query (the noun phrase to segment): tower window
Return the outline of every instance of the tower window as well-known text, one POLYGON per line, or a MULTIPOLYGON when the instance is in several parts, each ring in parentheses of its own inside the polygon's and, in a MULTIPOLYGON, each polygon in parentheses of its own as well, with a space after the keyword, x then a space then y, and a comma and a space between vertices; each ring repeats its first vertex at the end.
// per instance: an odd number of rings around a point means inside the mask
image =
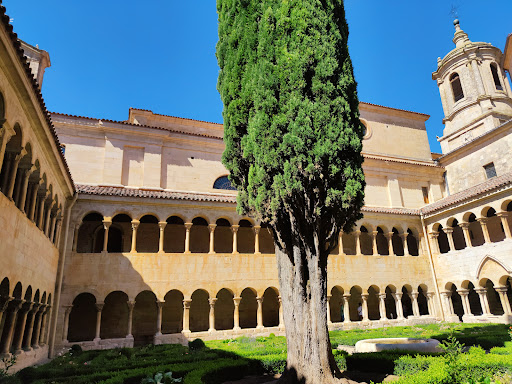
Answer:
POLYGON ((455 72, 450 78, 451 87, 453 92, 454 100, 456 102, 464 98, 464 94, 461 83, 459 75, 455 72))
POLYGON ((492 62, 490 66, 496 90, 503 90, 503 86, 502 85, 498 74, 498 70, 496 64, 493 63, 492 62))
POLYGON ((497 176, 496 170, 494 164, 495 163, 490 163, 486 165, 484 165, 484 169, 486 173, 487 179, 490 179, 497 176))

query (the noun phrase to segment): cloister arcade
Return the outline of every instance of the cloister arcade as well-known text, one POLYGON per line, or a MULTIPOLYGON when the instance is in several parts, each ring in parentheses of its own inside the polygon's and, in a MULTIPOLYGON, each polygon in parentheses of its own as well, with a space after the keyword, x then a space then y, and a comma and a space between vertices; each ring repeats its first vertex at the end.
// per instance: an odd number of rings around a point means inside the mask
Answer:
POLYGON ((493 206, 487 205, 476 210, 468 211, 435 223, 430 225, 430 230, 429 235, 433 245, 433 252, 442 254, 463 249, 481 246, 487 243, 494 243, 502 241, 506 239, 512 239, 512 200, 507 199, 502 201, 497 201, 493 206))
MULTIPOLYGON (((61 232, 62 214, 62 200, 54 189, 53 184, 42 167, 33 145, 25 138, 20 124, 15 124, 10 135, 5 128, 0 127, 0 191, 46 235, 52 243, 57 244, 61 232)), ((4 117, 0 115, 0 122, 4 117)), ((0 106, 1 112, 4 106, 0 106)))
MULTIPOLYGON (((126 213, 118 213, 111 217, 104 216, 97 212, 90 212, 83 215, 75 227, 72 251, 79 253, 98 253, 102 252, 119 253, 226 253, 265 253, 270 254, 274 253, 273 235, 269 228, 255 223, 252 219, 244 218, 238 221, 224 217, 209 221, 205 216, 195 216, 190 220, 179 214, 169 216, 163 222, 157 215, 149 213, 134 219, 134 215, 126 213)), ((415 228, 403 228, 398 225, 389 228, 383 225, 372 225, 365 223, 360 225, 351 233, 341 233, 338 246, 331 254, 350 255, 371 255, 418 256, 426 251, 422 232, 415 228)))
POLYGON ((49 323, 52 299, 52 295, 42 292, 38 289, 34 290, 30 285, 24 289, 19 281, 13 288, 8 278, 4 278, 0 284, 0 356, 5 356, 10 353, 17 355, 33 349, 38 349, 48 343, 49 323))
MULTIPOLYGON (((278 289, 272 286, 260 291, 247 287, 238 292, 225 287, 216 292, 209 292, 205 289, 197 289, 187 296, 177 289, 168 290, 161 301, 151 290, 142 291, 132 299, 123 291, 114 291, 101 298, 90 292, 83 292, 75 296, 71 304, 64 306, 64 319, 62 333, 62 343, 76 343, 109 339, 132 339, 135 344, 152 343, 154 339, 166 334, 186 334, 205 332, 214 335, 221 331, 233 331, 242 333, 246 330, 262 330, 275 327, 284 329, 281 301, 278 289)), ((434 301, 434 292, 429 292, 427 286, 423 284, 414 288, 409 285, 397 288, 393 285, 382 287, 373 285, 364 290, 359 286, 348 287, 334 286, 329 290, 327 315, 329 325, 345 327, 353 323, 378 321, 397 322, 429 316, 433 317, 437 316, 434 301), (358 306, 362 306, 362 319, 358 315, 358 306)))

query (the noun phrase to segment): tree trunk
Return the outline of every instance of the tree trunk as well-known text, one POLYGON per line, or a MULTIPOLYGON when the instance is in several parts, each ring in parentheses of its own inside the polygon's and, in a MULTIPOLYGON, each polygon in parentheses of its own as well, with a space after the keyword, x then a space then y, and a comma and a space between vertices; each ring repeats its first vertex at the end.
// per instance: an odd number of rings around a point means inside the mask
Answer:
MULTIPOLYGON (((320 255, 318 246, 305 247, 294 245, 289 255, 276 245, 276 252, 287 342, 287 367, 278 383, 291 384, 330 384, 349 383, 350 381, 343 379, 332 353, 327 324, 327 255, 320 255)), ((302 238, 299 242, 308 241, 302 238)))

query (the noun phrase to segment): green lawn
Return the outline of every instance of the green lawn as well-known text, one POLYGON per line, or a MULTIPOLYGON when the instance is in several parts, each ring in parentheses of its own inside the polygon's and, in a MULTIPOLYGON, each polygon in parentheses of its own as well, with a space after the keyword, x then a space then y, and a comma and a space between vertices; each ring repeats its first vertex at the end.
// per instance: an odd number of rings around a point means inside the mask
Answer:
MULTIPOLYGON (((0 382, 22 384, 65 383, 80 384, 101 383, 105 384, 140 383, 146 376, 153 376, 157 373, 172 371, 175 378, 182 378, 184 384, 219 384, 225 381, 240 378, 248 374, 281 373, 286 366, 286 341, 284 337, 272 336, 253 338, 243 337, 231 340, 207 341, 205 348, 190 348, 177 345, 148 346, 139 348, 69 353, 37 368, 27 368, 15 375, 0 382)), ((491 377, 495 374, 505 375, 512 370, 512 344, 505 325, 493 325, 438 324, 408 327, 394 327, 366 330, 336 331, 330 332, 333 348, 340 344, 354 345, 358 340, 383 337, 418 337, 445 340, 451 334, 467 346, 479 345, 492 352, 487 354, 481 349, 472 348, 471 353, 463 353, 452 358, 448 355, 440 356, 414 356, 402 353, 355 354, 350 356, 342 352, 335 351, 335 357, 341 369, 358 370, 370 370, 383 373, 399 373, 401 377, 400 384, 444 384, 457 383, 468 378, 491 377)))

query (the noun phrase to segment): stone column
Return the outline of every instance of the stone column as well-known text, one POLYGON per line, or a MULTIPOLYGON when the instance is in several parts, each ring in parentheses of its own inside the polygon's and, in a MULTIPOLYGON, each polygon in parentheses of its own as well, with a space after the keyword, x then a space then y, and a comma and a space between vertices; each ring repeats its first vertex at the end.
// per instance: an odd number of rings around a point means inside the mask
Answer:
POLYGON ((263 323, 263 309, 262 305, 264 297, 256 297, 257 303, 258 304, 257 309, 257 329, 262 329, 264 328, 263 323))
POLYGON ((400 293, 396 293, 392 294, 394 299, 395 299, 396 311, 397 315, 397 319, 402 320, 404 320, 403 308, 401 299, 402 299, 403 294, 399 292, 400 293))
POLYGON ((330 300, 332 297, 331 295, 327 295, 327 319, 328 325, 332 325, 331 317, 330 304, 330 300))
POLYGON ((473 247, 472 244, 470 235, 469 228, 470 223, 466 222, 462 222, 457 225, 462 228, 466 245, 466 247, 470 247, 469 248, 473 247))
POLYGON ((279 325, 278 323, 279 328, 284 328, 284 316, 282 302, 282 297, 280 296, 278 296, 279 304, 279 325))
POLYGON ((486 288, 475 288, 475 293, 476 291, 479 296, 483 315, 491 315, 488 302, 487 296, 487 292, 486 288))
POLYGON ((129 310, 128 315, 128 322, 127 333, 126 338, 133 338, 132 332, 133 324, 133 313, 135 305, 135 301, 127 301, 128 309, 129 310))
POLYGON ((434 292, 427 292, 427 304, 430 317, 431 316, 437 316, 437 313, 435 304, 434 300, 435 294, 434 292))
POLYGON ((12 198, 14 189, 15 182, 17 175, 17 171, 19 164, 21 160, 27 153, 27 151, 23 147, 21 151, 15 158, 11 166, 11 175, 8 186, 7 191, 7 196, 12 202, 12 198))
POLYGON ((36 170, 35 166, 30 167, 32 168, 24 169, 23 171, 22 178, 21 197, 20 195, 19 207, 22 212, 25 213, 25 205, 27 197, 28 191, 29 176, 36 170))
POLYGON ((232 225, 231 228, 233 235, 233 249, 232 253, 234 254, 238 254, 237 239, 237 234, 239 227, 239 225, 232 225))
POLYGON ((76 252, 77 250, 78 237, 80 226, 80 224, 76 224, 74 228, 73 244, 72 248, 72 252, 76 252))
POLYGON ((0 169, 1 171, 6 152, 5 151, 7 143, 12 135, 12 133, 8 131, 7 127, 5 125, 6 120, 1 118, 0 123, 0 169))
POLYGON ((60 244, 60 240, 62 231, 62 219, 63 215, 61 215, 57 220, 56 224, 55 237, 53 240, 57 248, 59 248, 60 244))
POLYGON ((500 212, 496 214, 498 215, 496 216, 500 217, 502 225, 503 226, 506 238, 507 239, 512 239, 512 235, 508 220, 509 214, 509 212, 500 212))
POLYGON ((343 296, 344 304, 343 308, 344 312, 344 323, 351 323, 350 314, 349 299, 351 295, 349 294, 344 294, 343 296))
POLYGON ((183 315, 183 328, 182 332, 189 333, 190 333, 189 319, 190 317, 190 307, 192 300, 190 299, 184 299, 183 302, 183 310, 184 308, 183 315))
POLYGON ((209 327, 208 332, 214 332, 216 331, 215 326, 215 304, 217 300, 217 298, 211 298, 207 301, 209 301, 209 327))
POLYGON ((461 297, 462 305, 463 305, 464 315, 470 315, 472 314, 470 309, 469 298, 468 299, 469 294, 469 290, 467 289, 458 289, 457 291, 461 297))
POLYGON ((96 320, 96 324, 95 337, 94 341, 98 341, 102 339, 100 338, 101 324, 101 320, 102 310, 104 306, 104 303, 97 303, 95 304, 97 313, 96 320))
POLYGON ((361 294, 362 302, 362 314, 363 318, 362 321, 364 322, 369 321, 368 314, 368 309, 367 300, 369 295, 367 294, 361 294))
POLYGON ((0 355, 8 355, 11 349, 13 338, 17 317, 18 312, 25 301, 16 299, 11 302, 9 313, 7 312, 2 334, 2 337, 5 333, 4 343, 0 347, 0 355))
POLYGON ((442 229, 444 233, 446 233, 448 240, 450 248, 450 251, 455 251, 455 248, 453 236, 453 228, 451 227, 447 227, 442 229))
POLYGON ((184 224, 186 232, 185 235, 185 248, 184 253, 187 254, 191 253, 190 250, 190 234, 191 228, 193 224, 191 223, 186 223, 184 224))
POLYGON ((342 229, 339 234, 339 255, 345 255, 343 245, 343 235, 344 233, 342 229))
POLYGON ((32 187, 29 207, 28 218, 35 223, 35 211, 38 193, 39 187, 42 182, 42 179, 39 179, 38 182, 34 183, 32 187))
POLYGON ((420 312, 418 303, 418 299, 419 293, 417 292, 413 292, 409 295, 410 297, 412 302, 413 316, 416 317, 420 317, 420 312))
POLYGON ((50 204, 48 205, 47 212, 45 219, 44 227, 43 231, 48 239, 49 237, 49 232, 52 209, 55 204, 55 200, 51 200, 50 204))
POLYGON ((491 241, 487 225, 488 219, 489 218, 479 218, 476 220, 480 223, 482 230, 485 242, 486 243, 491 243, 491 241))
POLYGON ((108 239, 109 229, 112 224, 112 222, 110 218, 107 218, 105 216, 102 222, 104 227, 104 237, 103 248, 103 252, 108 252, 108 239))
POLYGON ((379 296, 379 305, 380 319, 383 320, 388 320, 387 317, 386 304, 385 306, 386 293, 380 293, 379 296))
POLYGON ((13 298, 11 297, 1 297, 0 295, 0 324, 1 324, 4 312, 5 312, 9 304, 9 302, 13 300, 13 298))
POLYGON ((41 194, 37 195, 39 196, 39 205, 37 215, 38 217, 37 222, 37 226, 42 230, 44 230, 43 224, 44 216, 44 208, 45 202, 48 196, 48 191, 46 191, 41 194))
POLYGON ((260 248, 259 235, 261 228, 261 226, 254 226, 253 229, 255 236, 255 242, 254 244, 255 254, 260 254, 260 248))
POLYGON ((378 231, 373 231, 371 232, 372 238, 372 244, 373 256, 377 256, 379 255, 378 251, 377 242, 377 237, 378 231))
POLYGON ((42 319, 42 315, 47 305, 43 304, 42 303, 35 314, 35 319, 34 330, 32 335, 32 339, 31 341, 33 350, 34 349, 39 349, 39 340, 40 336, 42 319))
POLYGON ((5 172, 2 180, 1 181, 1 189, 6 195, 6 190, 8 186, 10 173, 11 171, 11 164, 14 159, 15 155, 16 154, 12 153, 7 152, 4 157, 5 161, 5 168, 6 172, 5 172))
POLYGON ((164 253, 164 233, 167 222, 163 221, 165 222, 160 222, 158 223, 159 229, 159 253, 164 253))
POLYGON ((41 332, 39 341, 39 345, 45 345, 47 341, 47 326, 48 314, 50 313, 51 307, 49 304, 46 308, 42 315, 41 326, 41 332))
POLYGON ((355 232, 354 230, 354 234, 356 246, 356 254, 357 256, 361 256, 362 255, 361 251, 360 238, 361 232, 360 230, 356 230, 355 232))
POLYGON ((136 246, 137 238, 137 234, 138 226, 140 225, 140 221, 138 220, 133 220, 131 221, 132 227, 132 234, 131 253, 137 253, 136 246))
POLYGON ((161 330, 162 328, 162 307, 164 303, 158 300, 156 301, 157 309, 157 322, 156 326, 157 330, 155 336, 161 336, 162 334, 161 330))
POLYGON ((512 312, 509 300, 507 294, 508 287, 495 287, 495 290, 498 292, 504 312, 504 316, 512 315, 512 312))
POLYGON ((31 342, 34 328, 35 316, 35 315, 38 311, 41 304, 37 303, 33 303, 31 310, 28 313, 27 317, 26 332, 26 336, 22 345, 23 350, 27 351, 31 351, 32 350, 31 346, 31 342))
POLYGON ((429 233, 432 247, 432 252, 435 254, 440 254, 439 241, 438 243, 439 232, 436 232, 434 231, 429 233))
POLYGON ((30 302, 25 302, 21 307, 18 312, 17 327, 17 338, 13 340, 13 347, 14 353, 18 355, 22 353, 22 346, 23 338, 25 333, 27 318, 27 316, 32 307, 34 303, 30 302))
POLYGON ((68 336, 69 322, 69 317, 73 307, 72 305, 62 307, 65 309, 64 314, 63 330, 62 335, 62 339, 64 343, 68 343, 68 339, 67 341, 68 336))
POLYGON ((237 331, 241 329, 240 327, 239 316, 239 306, 242 299, 241 297, 235 297, 233 298, 234 306, 234 325, 233 330, 237 331))
POLYGON ((401 240, 402 238, 404 252, 404 256, 410 256, 407 240, 408 234, 407 232, 400 234, 401 240))
POLYGON ((217 225, 215 224, 210 224, 208 225, 209 233, 209 254, 216 254, 214 245, 215 243, 214 233, 217 225))
POLYGON ((444 291, 446 292, 441 292, 441 295, 445 303, 445 308, 447 309, 448 315, 448 316, 453 315, 454 315, 453 306, 451 300, 451 298, 452 292, 448 291, 444 291))
POLYGON ((55 234, 55 230, 56 226, 58 213, 56 212, 55 212, 51 220, 49 232, 49 239, 53 244, 55 234))
POLYGON ((388 250, 389 256, 395 256, 392 242, 393 232, 388 232, 390 233, 385 234, 386 240, 387 238, 388 246, 388 250))

